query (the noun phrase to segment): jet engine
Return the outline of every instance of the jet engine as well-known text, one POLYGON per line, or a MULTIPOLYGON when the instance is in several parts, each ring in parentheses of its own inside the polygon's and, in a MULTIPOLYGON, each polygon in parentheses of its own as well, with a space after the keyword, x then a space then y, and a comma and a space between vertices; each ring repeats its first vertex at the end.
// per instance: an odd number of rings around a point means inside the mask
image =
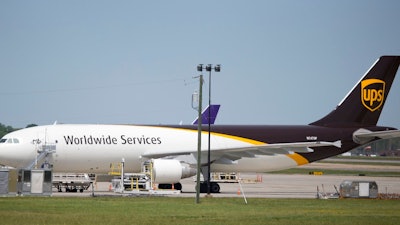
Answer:
POLYGON ((154 159, 153 162, 153 175, 154 181, 155 183, 164 184, 178 183, 181 179, 193 176, 196 174, 196 169, 190 167, 190 165, 186 163, 182 163, 178 160, 172 159, 154 159))

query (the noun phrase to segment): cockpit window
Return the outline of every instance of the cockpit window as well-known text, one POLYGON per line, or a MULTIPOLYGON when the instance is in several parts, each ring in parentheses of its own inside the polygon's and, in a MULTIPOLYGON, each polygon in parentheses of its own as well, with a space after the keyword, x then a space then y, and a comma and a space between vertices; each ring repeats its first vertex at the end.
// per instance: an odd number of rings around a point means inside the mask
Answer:
POLYGON ((13 143, 17 144, 21 142, 20 141, 18 138, 7 138, 9 139, 5 138, 1 138, 3 139, 0 139, 0 144, 5 143, 11 144, 13 143))

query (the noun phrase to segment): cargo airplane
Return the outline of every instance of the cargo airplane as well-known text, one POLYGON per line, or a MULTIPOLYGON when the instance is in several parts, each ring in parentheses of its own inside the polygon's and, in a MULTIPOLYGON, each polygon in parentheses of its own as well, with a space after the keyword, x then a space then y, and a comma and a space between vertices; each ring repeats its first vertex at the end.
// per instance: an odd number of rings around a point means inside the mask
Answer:
MULTIPOLYGON (((357 147, 380 139, 398 137, 400 131, 392 127, 376 126, 400 63, 400 56, 382 56, 375 63, 336 107, 326 116, 307 125, 211 125, 211 171, 226 172, 266 172, 286 169, 306 164, 343 153, 357 147)), ((49 161, 54 171, 72 172, 104 173, 109 171, 111 162, 120 162, 123 157, 125 160, 125 172, 139 172, 144 161, 153 159, 155 182, 161 184, 176 183, 175 187, 182 187, 178 184, 181 179, 195 175, 197 166, 197 125, 117 125, 57 124, 23 129, 5 135, 0 141, 0 164, 22 169, 35 160, 39 152, 47 151, 51 152, 49 161)), ((202 140, 202 173, 207 175, 207 145, 208 141, 207 126, 203 126, 202 140)), ((220 188, 217 183, 211 183, 211 192, 219 192, 220 188)))

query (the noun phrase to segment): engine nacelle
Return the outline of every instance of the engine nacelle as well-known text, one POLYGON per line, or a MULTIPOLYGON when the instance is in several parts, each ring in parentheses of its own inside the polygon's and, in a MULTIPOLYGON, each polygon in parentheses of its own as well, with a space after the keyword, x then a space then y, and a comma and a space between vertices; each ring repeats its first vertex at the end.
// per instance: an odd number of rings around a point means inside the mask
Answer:
POLYGON ((154 159, 153 162, 153 174, 154 182, 157 183, 161 184, 174 183, 178 183, 181 179, 193 176, 196 174, 196 169, 189 167, 191 166, 185 163, 181 163, 179 160, 169 159, 154 159))

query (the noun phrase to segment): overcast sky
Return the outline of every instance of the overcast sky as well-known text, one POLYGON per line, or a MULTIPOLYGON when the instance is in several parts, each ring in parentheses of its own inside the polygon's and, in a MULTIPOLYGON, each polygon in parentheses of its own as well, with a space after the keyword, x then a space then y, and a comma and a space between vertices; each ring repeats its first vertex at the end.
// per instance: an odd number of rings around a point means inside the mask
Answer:
MULTIPOLYGON (((337 1, 235 1, 231 0, 221 1, 102 1, 96 0, 44 1, 40 0, 28 1, 1 0, 0 5, 0 96, 1 100, 0 123, 17 127, 24 127, 32 122, 41 125, 53 123, 56 119, 59 123, 144 124, 189 124, 196 116, 196 111, 191 108, 191 95, 198 87, 196 66, 200 63, 221 64, 221 72, 212 74, 212 102, 222 104, 216 123, 221 124, 305 124, 315 121, 331 111, 341 100, 379 56, 389 54, 400 55, 400 1, 341 0, 337 1)), ((386 102, 379 124, 400 127, 400 73, 386 102)), ((204 73, 206 80, 204 92, 208 94, 208 74, 204 73)))

